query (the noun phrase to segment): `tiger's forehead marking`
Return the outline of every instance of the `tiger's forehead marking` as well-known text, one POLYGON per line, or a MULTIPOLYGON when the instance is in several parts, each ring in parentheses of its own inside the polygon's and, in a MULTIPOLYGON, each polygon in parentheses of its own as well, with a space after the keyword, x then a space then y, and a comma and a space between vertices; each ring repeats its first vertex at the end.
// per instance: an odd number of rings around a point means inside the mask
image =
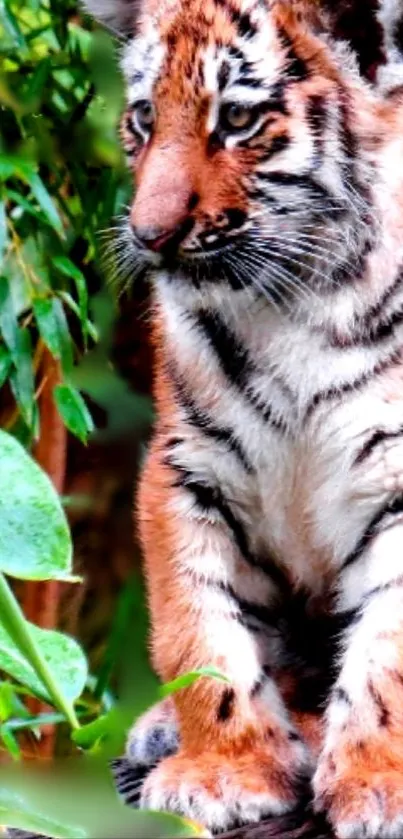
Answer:
POLYGON ((142 98, 147 99, 152 97, 153 88, 159 76, 166 57, 166 46, 161 40, 157 29, 151 22, 142 35, 129 42, 125 48, 121 61, 121 68, 126 81, 127 91, 127 99, 129 103, 142 98))
POLYGON ((262 97, 256 90, 257 84, 262 88, 269 87, 277 80, 281 63, 281 51, 275 29, 267 9, 255 4, 245 4, 239 14, 233 13, 232 20, 228 15, 228 7, 218 0, 216 5, 206 0, 206 5, 199 7, 200 26, 195 26, 195 21, 190 19, 188 6, 183 5, 171 21, 171 25, 163 24, 154 17, 145 21, 140 35, 128 44, 123 55, 122 66, 127 85, 127 94, 129 103, 141 98, 151 98, 155 83, 165 75, 179 83, 182 93, 187 79, 194 85, 196 78, 205 95, 216 98, 226 89, 234 87, 234 99, 240 101, 245 98, 245 90, 236 90, 237 84, 243 83, 247 67, 249 76, 253 75, 255 86, 249 85, 247 98, 250 103, 262 97))

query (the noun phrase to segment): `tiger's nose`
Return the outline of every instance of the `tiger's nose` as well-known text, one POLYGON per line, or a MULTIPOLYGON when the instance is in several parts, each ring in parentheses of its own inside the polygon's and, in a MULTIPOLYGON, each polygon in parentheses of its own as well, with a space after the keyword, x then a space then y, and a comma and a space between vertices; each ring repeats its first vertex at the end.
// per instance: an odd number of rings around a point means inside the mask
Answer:
POLYGON ((176 250, 194 226, 194 220, 188 216, 183 221, 168 229, 163 229, 157 226, 141 227, 137 227, 133 224, 133 231, 140 244, 152 251, 158 253, 168 250, 176 250))

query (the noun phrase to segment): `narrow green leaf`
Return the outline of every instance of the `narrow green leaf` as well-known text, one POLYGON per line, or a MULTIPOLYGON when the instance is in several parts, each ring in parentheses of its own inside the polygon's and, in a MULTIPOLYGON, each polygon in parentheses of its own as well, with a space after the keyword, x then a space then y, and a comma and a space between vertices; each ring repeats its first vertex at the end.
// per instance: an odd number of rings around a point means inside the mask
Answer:
POLYGON ((14 705, 13 700, 14 695, 13 686, 8 682, 2 682, 0 685, 0 722, 5 723, 12 714, 14 705))
POLYGON ((3 258, 6 251, 7 246, 8 236, 6 216, 5 201, 0 199, 0 265, 2 264, 3 258))
POLYGON ((196 682, 200 677, 209 677, 226 683, 230 683, 230 679, 214 667, 206 667, 193 671, 189 672, 180 676, 168 683, 166 683, 159 688, 159 692, 162 699, 182 689, 190 686, 196 682))
MULTIPOLYGON (((17 761, 21 759, 21 752, 16 738, 12 731, 0 724, 0 738, 8 752, 13 759, 17 761)), ((1 812, 1 806, 0 809, 1 812)))
POLYGON ((90 749, 99 741, 103 739, 108 733, 113 724, 115 714, 113 710, 112 710, 107 714, 102 715, 92 722, 84 725, 72 732, 72 739, 77 745, 84 749, 90 749))
POLYGON ((88 334, 88 294, 86 280, 82 272, 78 268, 68 257, 62 255, 54 257, 53 263, 59 271, 74 280, 77 290, 79 305, 79 312, 84 338, 86 338, 88 334))
POLYGON ((33 173, 29 176, 28 181, 33 194, 46 217, 49 223, 59 234, 63 234, 63 226, 61 220, 51 197, 41 179, 37 173, 33 173))
POLYGON ((7 197, 24 210, 42 223, 49 224, 49 222, 45 215, 30 201, 24 196, 12 189, 7 188, 7 197))
POLYGON ((32 347, 31 338, 28 329, 19 329, 17 337, 17 346, 13 356, 15 368, 11 373, 10 378, 11 387, 18 406, 27 425, 32 428, 34 413, 33 415, 34 401, 34 381, 33 370, 32 347))
POLYGON ((17 20, 6 0, 1 0, 0 7, 0 19, 3 23, 7 32, 12 39, 16 47, 21 50, 26 46, 25 41, 17 20))
POLYGON ((18 578, 36 580, 56 579, 63 580, 75 580, 71 576, 72 549, 69 528, 57 494, 50 480, 14 437, 0 429, 0 570, 18 578))
POLYGON ((41 336, 50 351, 55 358, 60 359, 62 354, 62 348, 60 339, 59 324, 59 319, 55 309, 58 301, 54 298, 36 298, 33 303, 33 308, 38 328, 41 336))
MULTIPOLYGON (((81 319, 79 306, 69 293, 62 290, 58 291, 59 296, 79 319, 81 319)), ((93 323, 88 318, 86 325, 86 329, 89 335, 96 344, 99 340, 99 334, 97 329, 93 323)))
POLYGON ((0 345, 0 389, 7 379, 12 365, 12 359, 10 353, 5 346, 0 345))
POLYGON ((65 723, 66 721, 66 716, 59 712, 50 712, 46 713, 42 713, 34 716, 28 714, 25 719, 10 719, 3 724, 3 730, 18 731, 26 729, 38 729, 45 725, 65 723))
POLYGON ((9 284, 8 280, 4 277, 0 276, 0 330, 3 338, 13 357, 17 351, 18 341, 18 335, 19 331, 17 318, 15 312, 9 284))
POLYGON ((54 398, 59 412, 67 428, 83 442, 86 442, 88 436, 94 429, 92 418, 80 393, 72 386, 68 384, 62 384, 56 386, 54 390, 54 398))
POLYGON ((53 308, 54 316, 57 322, 59 339, 60 355, 62 367, 64 374, 68 376, 71 372, 73 367, 73 346, 68 324, 67 320, 61 300, 58 298, 54 298, 53 308))
POLYGON ((0 178, 5 180, 12 176, 16 176, 28 182, 31 177, 35 174, 35 169, 32 163, 25 158, 17 155, 10 155, 2 154, 0 157, 0 178))
MULTIPOLYGON (((69 700, 75 700, 83 691, 88 674, 86 659, 81 649, 75 640, 58 632, 39 628, 26 622, 31 636, 42 653, 52 674, 64 696, 69 700)), ((13 641, 2 622, 2 616, 0 616, 0 668, 18 682, 29 688, 36 695, 52 703, 53 697, 46 689, 32 666, 13 641)))
POLYGON ((30 78, 25 97, 26 101, 30 102, 39 98, 47 81, 51 68, 51 62, 49 57, 45 57, 39 62, 30 78))

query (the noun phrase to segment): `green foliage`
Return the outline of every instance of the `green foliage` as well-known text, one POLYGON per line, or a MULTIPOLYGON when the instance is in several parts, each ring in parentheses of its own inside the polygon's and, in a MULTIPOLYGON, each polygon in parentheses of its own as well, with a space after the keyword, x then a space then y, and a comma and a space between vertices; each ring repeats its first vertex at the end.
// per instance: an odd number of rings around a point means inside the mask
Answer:
POLYGON ((7 425, 26 442, 39 434, 36 394, 41 387, 39 365, 41 344, 62 364, 62 387, 56 394, 56 404, 68 429, 85 442, 92 429, 92 422, 72 378, 74 363, 97 336, 90 314, 92 293, 99 290, 99 267, 101 255, 99 232, 108 225, 128 194, 128 186, 117 135, 117 126, 122 106, 122 87, 114 54, 115 45, 107 34, 96 28, 83 17, 75 0, 3 0, 0 4, 0 58, 2 66, 0 87, 0 386, 9 383, 17 407, 7 425))
POLYGON ((56 492, 48 478, 13 437, 0 429, 0 571, 24 579, 46 580, 51 576, 61 580, 71 579, 71 569, 72 549, 69 529, 56 492))
MULTIPOLYGON (((107 758, 120 753, 127 728, 133 717, 159 698, 186 687, 201 677, 226 678, 213 668, 205 668, 182 676, 170 684, 159 687, 155 677, 141 659, 143 655, 147 628, 135 588, 128 587, 122 594, 104 663, 96 679, 89 680, 85 654, 74 640, 58 632, 40 629, 26 620, 3 572, 26 579, 72 579, 70 539, 60 502, 47 477, 12 436, 0 430, 0 476, 7 474, 7 492, 0 479, 0 497, 5 493, 12 503, 0 506, 0 532, 8 537, 0 544, 0 667, 13 681, 0 683, 0 739, 14 761, 21 758, 17 732, 27 728, 38 735, 41 726, 50 722, 69 722, 74 743, 87 754, 85 766, 90 769, 85 778, 89 799, 97 798, 99 806, 111 797, 111 781, 107 769, 107 758), (131 677, 126 668, 120 698, 106 704, 104 699, 118 656, 118 647, 128 650, 128 625, 132 634, 135 627, 131 621, 133 608, 144 629, 136 632, 137 644, 131 651, 131 677), (44 698, 58 710, 55 714, 30 715, 20 698, 25 694, 44 698), (20 498, 27 514, 15 516, 20 498), (36 528, 36 516, 43 529, 41 543, 36 528), (137 681, 139 671, 142 675, 142 686, 137 681), (45 519, 40 518, 46 508, 45 519)), ((54 813, 49 811, 48 795, 30 802, 30 795, 12 787, 9 773, 0 791, 0 817, 5 824, 31 830, 39 830, 51 837, 94 836, 94 821, 89 806, 81 815, 72 808, 68 786, 58 793, 61 810, 69 803, 69 816, 61 817, 59 810, 54 813)), ((198 827, 173 816, 137 813, 122 805, 115 792, 107 812, 115 814, 114 835, 148 836, 156 838, 201 835, 198 827)), ((74 770, 81 771, 82 761, 74 770)))

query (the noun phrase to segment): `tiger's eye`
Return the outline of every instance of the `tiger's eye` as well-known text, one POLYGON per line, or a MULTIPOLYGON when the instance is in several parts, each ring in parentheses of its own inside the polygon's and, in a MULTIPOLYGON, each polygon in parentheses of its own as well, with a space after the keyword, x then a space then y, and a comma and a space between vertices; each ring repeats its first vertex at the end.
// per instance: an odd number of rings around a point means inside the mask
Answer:
POLYGON ((250 127, 256 119, 255 109, 250 107, 244 106, 240 104, 233 103, 231 104, 225 105, 221 108, 220 117, 220 124, 223 129, 228 132, 241 131, 250 127))
POLYGON ((135 118, 139 128, 145 132, 149 132, 153 125, 155 116, 154 112, 154 108, 151 102, 147 100, 141 100, 134 106, 134 110, 135 118))

